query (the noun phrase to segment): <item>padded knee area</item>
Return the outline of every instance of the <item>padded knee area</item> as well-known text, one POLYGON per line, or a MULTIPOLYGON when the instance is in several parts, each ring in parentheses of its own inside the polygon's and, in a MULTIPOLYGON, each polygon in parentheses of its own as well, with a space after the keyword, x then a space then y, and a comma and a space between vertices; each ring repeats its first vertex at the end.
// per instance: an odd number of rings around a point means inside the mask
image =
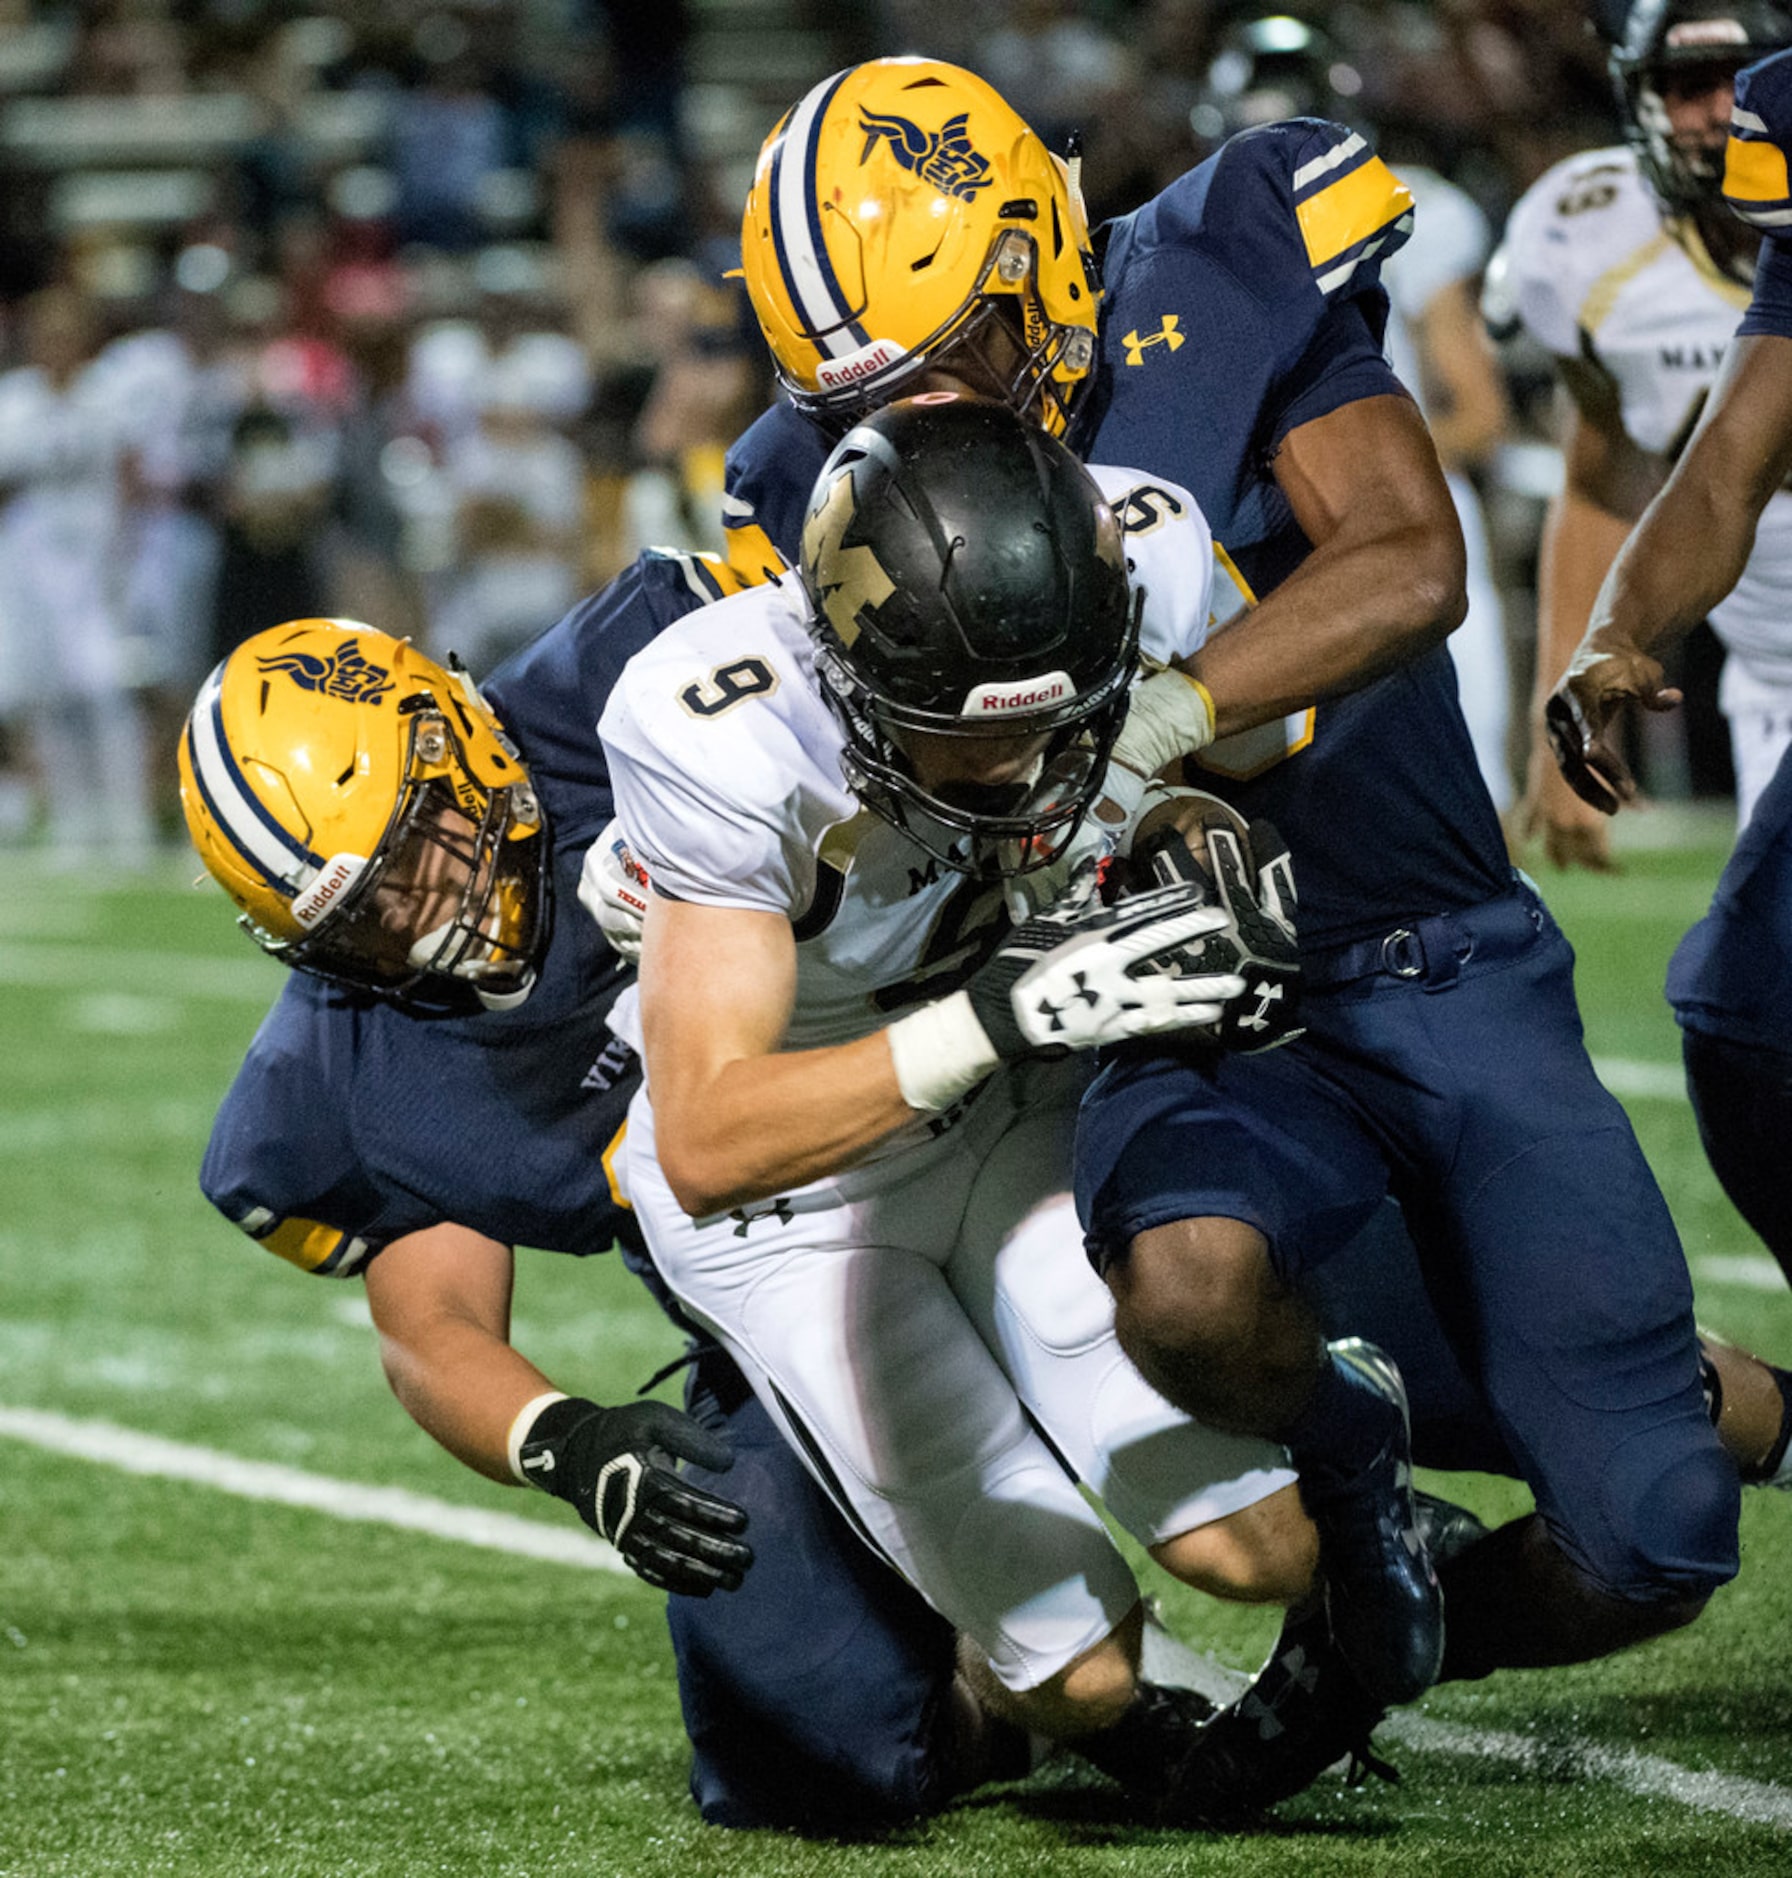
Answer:
POLYGON ((1569 1545, 1570 1556, 1609 1595, 1641 1602, 1705 1598, 1739 1570, 1740 1488, 1736 1469, 1707 1427, 1687 1429, 1672 1451, 1665 1451, 1660 1432, 1634 1437, 1615 1452, 1607 1466, 1601 1492, 1601 1538, 1596 1550, 1569 1545))

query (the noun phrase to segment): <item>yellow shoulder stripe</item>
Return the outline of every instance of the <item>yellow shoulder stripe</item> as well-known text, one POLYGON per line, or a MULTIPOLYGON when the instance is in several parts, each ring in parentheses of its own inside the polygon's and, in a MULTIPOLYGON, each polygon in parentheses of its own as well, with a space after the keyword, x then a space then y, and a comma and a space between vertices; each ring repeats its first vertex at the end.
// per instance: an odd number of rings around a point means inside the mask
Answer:
POLYGON ((788 566, 764 530, 755 523, 726 528, 725 541, 728 564, 748 586, 758 585, 789 572, 788 566))
POLYGON ((265 1233, 256 1235, 257 1242, 280 1257, 309 1272, 315 1272, 335 1255, 347 1237, 340 1229, 320 1222, 295 1217, 281 1220, 265 1233))
POLYGON ((1297 205, 1296 212, 1311 266, 1320 268, 1413 209, 1412 195, 1379 158, 1371 157, 1354 170, 1297 205))
POLYGON ((1740 202, 1782 202, 1792 196, 1792 183, 1789 179, 1787 157, 1777 145, 1764 141, 1744 141, 1732 136, 1728 141, 1722 187, 1724 195, 1740 202))

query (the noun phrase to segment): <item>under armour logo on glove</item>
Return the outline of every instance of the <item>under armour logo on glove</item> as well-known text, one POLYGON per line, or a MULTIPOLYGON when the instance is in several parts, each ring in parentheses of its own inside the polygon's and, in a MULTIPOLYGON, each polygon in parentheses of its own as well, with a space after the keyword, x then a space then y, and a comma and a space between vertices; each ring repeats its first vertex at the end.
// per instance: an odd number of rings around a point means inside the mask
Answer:
POLYGON ((1303 1034, 1299 1015, 1300 961, 1293 923, 1294 899, 1292 865, 1286 846, 1269 822, 1251 824, 1248 844, 1229 823, 1209 821, 1199 828, 1206 862, 1197 857, 1181 828, 1165 828, 1150 836, 1131 860, 1131 878, 1158 887, 1185 885, 1203 902, 1223 909, 1224 920, 1174 953, 1160 969, 1204 977, 1227 969, 1239 977, 1240 989, 1212 1023, 1187 1034, 1190 1040, 1247 1054, 1277 1047, 1303 1034))
POLYGON ((748 1519, 741 1507, 688 1481, 676 1469, 680 1459, 718 1473, 733 1464, 729 1446, 690 1417, 664 1403, 648 1401, 608 1410, 581 1398, 558 1398, 543 1409, 520 1444, 517 1463, 525 1479, 573 1505, 589 1527, 614 1545, 638 1576, 659 1588, 701 1598, 716 1589, 736 1589, 754 1557, 741 1536, 748 1519))

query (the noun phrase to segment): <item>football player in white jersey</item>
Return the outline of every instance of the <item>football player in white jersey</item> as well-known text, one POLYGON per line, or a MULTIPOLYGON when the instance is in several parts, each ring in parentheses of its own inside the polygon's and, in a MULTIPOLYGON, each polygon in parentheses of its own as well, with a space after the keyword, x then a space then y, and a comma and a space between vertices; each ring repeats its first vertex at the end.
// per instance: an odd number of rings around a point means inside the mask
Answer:
MULTIPOLYGON (((1635 0, 1611 59, 1629 144, 1572 158, 1544 174, 1512 211, 1490 312, 1515 316, 1553 355, 1570 402, 1565 487, 1546 528, 1541 569, 1537 711, 1581 638, 1598 588, 1626 535, 1694 428, 1748 300, 1755 236, 1721 209, 1719 187, 1736 71, 1766 53, 1792 43, 1792 7, 1761 0, 1635 0)), ((1710 616, 1727 653, 1719 699, 1731 729, 1740 822, 1745 822, 1792 731, 1792 636, 1782 598, 1792 574, 1792 496, 1779 494, 1766 506, 1743 577, 1710 616)), ((1523 819, 1558 865, 1610 866, 1606 820, 1566 787, 1539 736, 1533 751, 1523 819)))
MULTIPOLYGON (((626 1182, 660 1271, 683 1305, 735 1354, 770 1412, 861 1534, 971 1640, 986 1697, 1039 1733, 1066 1740, 1152 1802, 1199 1819, 1206 1796, 1175 1791, 1199 1709, 1138 1681, 1139 1590, 1075 1482, 1079 1479, 1176 1575, 1226 1597, 1286 1601, 1309 1583, 1317 1547, 1280 1448, 1190 1423, 1144 1383, 1114 1340, 1111 1299, 1086 1260, 1070 1191, 1072 1129, 1090 1047, 1193 1025, 1249 1037, 1259 972, 1237 943, 1258 912, 1289 942, 1274 890, 1237 872, 1218 906, 1177 885, 1104 904, 1077 887, 1012 931, 1098 797, 1138 663, 1139 599, 1127 590, 1126 559, 1153 594, 1148 658, 1192 650, 1206 631, 1212 548, 1192 497, 1160 485, 1124 549, 1113 511, 1133 479, 1105 470, 1099 486, 1061 445, 1002 406, 933 392, 886 409, 850 431, 823 468, 804 533, 802 572, 693 614, 628 663, 601 721, 622 830, 652 879, 636 1012, 647 1083, 630 1116, 626 1182)), ((587 903, 605 899, 588 867, 587 903)))

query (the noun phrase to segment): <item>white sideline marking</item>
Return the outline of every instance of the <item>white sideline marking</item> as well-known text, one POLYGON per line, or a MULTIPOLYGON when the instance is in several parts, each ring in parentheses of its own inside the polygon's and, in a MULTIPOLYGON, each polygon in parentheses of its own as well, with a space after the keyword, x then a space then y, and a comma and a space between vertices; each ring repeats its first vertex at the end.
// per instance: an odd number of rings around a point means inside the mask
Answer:
MULTIPOLYGON (((459 1505, 400 1489, 348 1482, 148 1435, 99 1420, 78 1420, 50 1411, 0 1407, 0 1435, 144 1476, 187 1481, 248 1498, 299 1507, 343 1519, 376 1523, 554 1563, 625 1574, 629 1569, 612 1547, 585 1533, 459 1505)), ((1557 1777, 1608 1780, 1643 1798, 1670 1799, 1695 1809, 1792 1830, 1792 1791, 1737 1776, 1688 1770, 1659 1757, 1559 1737, 1542 1740, 1502 1731, 1462 1727, 1405 1710, 1387 1718, 1386 1732, 1417 1751, 1512 1762, 1557 1777)), ((1169 1639, 1176 1661, 1192 1658, 1213 1670, 1210 1693, 1228 1700, 1244 1681, 1238 1673, 1169 1639)))
POLYGON ((1605 1779, 1645 1799, 1669 1798, 1696 1810, 1722 1814, 1746 1822, 1792 1829, 1792 1790, 1717 1772, 1695 1772, 1657 1756, 1559 1738, 1538 1739, 1503 1731, 1467 1728, 1408 1712, 1391 1716, 1384 1725, 1388 1733, 1419 1751, 1514 1762, 1557 1779, 1605 1779))
POLYGON ((1714 1255, 1697 1257, 1689 1261, 1695 1274, 1701 1280, 1782 1295, 1787 1288, 1787 1277, 1773 1257, 1762 1255, 1714 1255))
POLYGON ((633 1576, 615 1549, 580 1528, 554 1526, 508 1514, 459 1505, 402 1489, 349 1482, 157 1437, 98 1420, 79 1420, 48 1411, 0 1406, 0 1435, 137 1474, 198 1484, 246 1498, 308 1509, 341 1519, 375 1523, 548 1562, 633 1576))
POLYGON ((1684 1072, 1681 1065, 1623 1058, 1595 1057, 1593 1062, 1596 1073, 1609 1091, 1620 1098, 1657 1099, 1684 1103, 1688 1100, 1684 1072))

